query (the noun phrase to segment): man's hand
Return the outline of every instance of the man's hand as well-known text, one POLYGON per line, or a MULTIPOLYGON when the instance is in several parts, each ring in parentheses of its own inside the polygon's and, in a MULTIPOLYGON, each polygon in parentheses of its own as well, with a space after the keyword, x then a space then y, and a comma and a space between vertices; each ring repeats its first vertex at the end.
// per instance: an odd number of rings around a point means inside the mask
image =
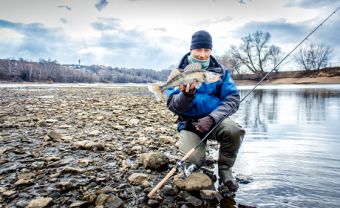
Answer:
POLYGON ((205 132, 208 131, 215 122, 213 118, 212 117, 208 115, 209 116, 202 117, 204 118, 199 119, 197 125, 195 126, 197 130, 201 132, 205 132))
POLYGON ((195 94, 196 90, 195 85, 196 87, 196 83, 197 81, 195 80, 190 84, 185 85, 181 84, 179 86, 179 90, 185 94, 186 95, 193 96, 195 94))

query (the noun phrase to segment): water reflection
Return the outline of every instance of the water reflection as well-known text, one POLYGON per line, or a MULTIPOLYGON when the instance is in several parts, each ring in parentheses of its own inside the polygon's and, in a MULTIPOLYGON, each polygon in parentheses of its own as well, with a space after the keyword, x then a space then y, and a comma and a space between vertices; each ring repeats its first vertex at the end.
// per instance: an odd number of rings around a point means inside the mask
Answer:
MULTIPOLYGON (((291 123, 291 124, 306 123, 319 123, 327 121, 328 116, 330 110, 336 110, 340 103, 340 91, 334 90, 313 88, 301 89, 262 89, 256 90, 242 103, 238 112, 233 117, 254 133, 253 137, 260 138, 268 138, 267 134, 268 130, 268 124, 291 123)), ((249 90, 240 90, 241 97, 247 94, 249 90)))
MULTIPOLYGON (((236 201, 243 204, 255 205, 259 207, 336 207, 340 202, 338 198, 340 194, 340 181, 336 180, 340 177, 340 159, 338 151, 340 147, 339 135, 340 131, 339 125, 340 117, 340 85, 329 87, 325 86, 288 88, 273 89, 269 88, 256 90, 241 104, 238 112, 231 117, 245 127, 247 132, 234 168, 237 173, 253 179, 250 184, 241 184, 240 190, 237 192, 236 201)), ((241 96, 247 94, 250 90, 240 90, 241 96)))

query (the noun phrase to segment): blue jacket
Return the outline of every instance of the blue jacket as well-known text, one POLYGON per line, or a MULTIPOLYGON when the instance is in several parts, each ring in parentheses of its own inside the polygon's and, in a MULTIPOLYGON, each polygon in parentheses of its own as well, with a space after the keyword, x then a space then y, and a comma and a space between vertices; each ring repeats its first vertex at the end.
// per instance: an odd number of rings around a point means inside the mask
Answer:
MULTIPOLYGON (((240 97, 238 91, 234 82, 229 72, 220 65, 213 56, 211 56, 208 70, 217 73, 221 73, 221 81, 216 82, 208 84, 202 83, 201 87, 197 89, 194 96, 187 96, 175 88, 171 88, 166 91, 168 98, 167 103, 168 109, 180 116, 180 121, 190 119, 196 120, 205 116, 210 115, 214 119, 215 123, 219 122, 226 114, 230 115, 236 112, 240 101, 240 97)), ((179 70, 183 70, 188 64, 188 57, 189 53, 182 58, 178 67, 179 70)))

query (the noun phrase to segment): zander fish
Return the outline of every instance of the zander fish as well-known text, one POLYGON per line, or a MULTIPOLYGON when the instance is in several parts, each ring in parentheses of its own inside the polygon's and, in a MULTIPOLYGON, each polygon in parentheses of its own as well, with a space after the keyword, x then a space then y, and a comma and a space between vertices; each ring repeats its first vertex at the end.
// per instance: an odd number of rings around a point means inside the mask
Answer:
POLYGON ((170 75, 168 81, 164 84, 162 85, 156 84, 148 87, 151 92, 155 95, 157 100, 159 101, 162 97, 163 92, 168 89, 173 87, 177 87, 181 84, 185 85, 193 83, 195 79, 196 80, 198 84, 194 87, 199 88, 202 82, 203 83, 212 83, 221 80, 221 76, 220 74, 201 69, 201 64, 195 63, 191 64, 189 64, 184 70, 182 73, 178 70, 174 70, 170 75))

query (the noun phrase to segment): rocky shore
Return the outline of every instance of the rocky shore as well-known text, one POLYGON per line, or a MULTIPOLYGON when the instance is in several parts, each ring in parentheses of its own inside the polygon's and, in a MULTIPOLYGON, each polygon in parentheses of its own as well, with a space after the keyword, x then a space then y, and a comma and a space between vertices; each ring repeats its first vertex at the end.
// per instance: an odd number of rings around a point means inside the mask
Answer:
MULTIPOLYGON (((152 189, 169 171, 181 157, 178 152, 177 147, 176 117, 166 107, 165 102, 158 102, 150 96, 146 87, 102 88, 78 87, 25 87, 21 88, 0 88, 0 203, 0 207, 149 207, 216 207, 220 203, 227 203, 230 208, 237 205, 230 196, 217 202, 215 192, 209 190, 213 182, 206 174, 199 172, 192 175, 188 178, 183 177, 181 172, 175 174, 156 195, 145 203, 143 199, 152 189)), ((247 207, 242 204, 238 207, 247 207)))

